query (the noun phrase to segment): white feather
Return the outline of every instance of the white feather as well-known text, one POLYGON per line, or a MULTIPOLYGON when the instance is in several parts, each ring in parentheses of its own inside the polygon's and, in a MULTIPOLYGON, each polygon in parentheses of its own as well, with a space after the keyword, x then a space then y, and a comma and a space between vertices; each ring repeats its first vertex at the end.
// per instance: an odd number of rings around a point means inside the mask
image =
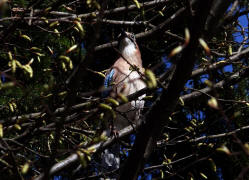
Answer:
POLYGON ((124 37, 123 42, 122 44, 124 45, 121 51, 123 56, 127 59, 128 59, 133 56, 134 56, 134 54, 136 51, 136 46, 129 38, 125 38, 124 37))

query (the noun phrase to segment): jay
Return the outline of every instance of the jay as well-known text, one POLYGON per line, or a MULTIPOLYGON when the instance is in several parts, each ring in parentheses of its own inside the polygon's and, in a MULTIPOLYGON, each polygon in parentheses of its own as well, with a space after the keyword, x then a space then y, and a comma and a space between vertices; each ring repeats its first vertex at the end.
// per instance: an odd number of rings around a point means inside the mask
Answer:
MULTIPOLYGON (((107 87, 113 87, 109 95, 115 98, 119 94, 127 96, 136 92, 142 89, 146 86, 141 77, 143 70, 141 55, 140 51, 135 38, 134 34, 127 32, 123 31, 119 37, 119 41, 118 45, 120 56, 113 65, 108 72, 105 79, 104 86, 107 87)), ((139 98, 116 108, 117 116, 113 123, 114 127, 118 130, 122 129, 129 125, 134 124, 136 125, 140 123, 139 121, 140 111, 144 106, 144 102, 142 99, 145 95, 139 96, 139 98)))
MULTIPOLYGON (((142 73, 143 69, 141 55, 140 51, 135 38, 134 34, 127 32, 123 31, 119 37, 118 49, 119 49, 120 56, 109 70, 106 75, 104 86, 107 88, 111 86, 111 91, 109 95, 115 98, 119 94, 127 96, 136 92, 146 87, 145 83, 141 78, 142 73)), ((113 121, 113 125, 115 129, 119 131, 129 125, 134 124, 136 125, 140 123, 140 112, 144 105, 144 100, 141 99, 146 95, 142 95, 137 99, 122 105, 116 108, 116 117, 113 121)), ((102 155, 102 164, 105 169, 112 170, 119 168, 120 161, 119 157, 120 145, 115 145, 108 149, 105 150, 102 155)), ((110 131, 109 133, 105 132, 110 136, 110 131)))

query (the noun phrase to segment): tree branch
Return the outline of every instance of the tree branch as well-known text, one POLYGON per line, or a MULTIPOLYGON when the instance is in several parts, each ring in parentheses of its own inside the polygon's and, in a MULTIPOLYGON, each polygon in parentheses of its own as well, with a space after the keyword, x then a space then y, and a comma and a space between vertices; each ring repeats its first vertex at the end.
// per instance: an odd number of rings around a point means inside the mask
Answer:
POLYGON ((120 176, 120 180, 135 179, 137 178, 146 160, 149 156, 152 151, 157 138, 160 134, 164 126, 167 122, 169 117, 174 110, 176 106, 178 101, 179 95, 191 73, 195 60, 195 55, 198 45, 198 40, 201 35, 202 30, 204 26, 209 6, 210 1, 206 1, 205 3, 198 1, 195 5, 197 6, 196 11, 196 15, 193 19, 189 20, 192 24, 187 25, 192 28, 190 30, 191 39, 189 44, 183 52, 182 57, 179 61, 180 62, 176 65, 176 69, 166 91, 163 91, 162 95, 156 101, 151 109, 146 115, 146 120, 138 132, 133 148, 120 176))
MULTIPOLYGON (((220 88, 226 85, 238 82, 244 78, 249 76, 249 68, 248 68, 234 74, 230 77, 225 80, 221 81, 220 82, 215 84, 212 89, 208 87, 200 90, 199 91, 205 92, 207 93, 216 88, 220 88)), ((49 176, 51 176, 59 172, 75 163, 79 160, 79 158, 76 153, 74 153, 65 159, 53 165, 49 172, 50 172, 49 176)), ((85 149, 95 149, 94 153, 97 153, 108 147, 109 147, 117 141, 117 139, 113 137, 109 137, 105 142, 101 142, 88 147, 85 147, 85 149)), ((118 139, 134 133, 135 130, 140 128, 142 126, 140 125, 139 124, 137 128, 134 124, 133 126, 129 126, 119 131, 119 135, 118 139)), ((193 100, 192 98, 196 98, 201 96, 204 94, 200 92, 193 92, 189 94, 181 96, 185 103, 186 102, 193 100)), ((43 175, 42 174, 35 180, 41 179, 43 175)), ((246 126, 245 128, 241 128, 243 129, 247 128, 246 126)))

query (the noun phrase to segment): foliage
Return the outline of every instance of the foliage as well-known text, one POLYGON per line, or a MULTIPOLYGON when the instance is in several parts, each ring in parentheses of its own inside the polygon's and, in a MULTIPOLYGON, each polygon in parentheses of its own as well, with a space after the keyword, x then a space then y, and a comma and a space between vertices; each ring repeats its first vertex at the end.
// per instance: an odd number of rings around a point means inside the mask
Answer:
MULTIPOLYGON (((143 113, 146 125, 148 111, 153 112, 156 102, 163 101, 162 92, 167 92, 178 65, 192 60, 184 57, 186 50, 194 52, 195 62, 192 75, 186 78, 185 86, 177 96, 179 101, 168 119, 166 114, 154 114, 155 120, 165 117, 161 133, 155 137, 157 144, 139 173, 142 179, 152 177, 156 179, 248 179, 249 156, 248 133, 249 124, 248 115, 248 27, 248 1, 232 0, 221 16, 209 13, 216 8, 214 1, 209 0, 211 5, 206 18, 201 19, 206 26, 201 30, 201 25, 193 23, 194 18, 202 15, 194 1, 169 0, 153 1, 100 1, 96 0, 78 1, 39 1, 13 0, 15 1, 0 1, 0 73, 1 77, 0 86, 0 165, 1 179, 34 179, 38 177, 45 179, 56 174, 72 179, 104 176, 122 172, 101 172, 100 153, 111 145, 96 146, 107 140, 116 143, 115 138, 103 136, 102 131, 108 128, 116 114, 115 107, 139 96, 112 98, 102 98, 104 74, 119 55, 114 47, 121 28, 135 33, 143 59, 143 64, 146 69, 144 80, 148 86, 146 90, 146 106, 143 113), (57 163, 74 157, 78 157, 58 170, 48 172, 57 163), (188 49, 196 35, 193 30, 197 26, 201 32, 195 49, 188 49), (209 21, 208 17, 214 18, 209 21)), ((133 148, 136 131, 131 128, 128 133, 120 133, 118 139, 123 142, 120 154, 122 160, 121 164, 125 164, 133 148)), ((175 81, 176 87, 180 81, 175 81)))

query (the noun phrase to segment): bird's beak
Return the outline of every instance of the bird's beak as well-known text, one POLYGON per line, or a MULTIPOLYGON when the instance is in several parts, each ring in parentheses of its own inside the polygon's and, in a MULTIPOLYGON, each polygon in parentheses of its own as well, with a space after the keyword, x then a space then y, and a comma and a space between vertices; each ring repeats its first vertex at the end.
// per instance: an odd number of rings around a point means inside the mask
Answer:
POLYGON ((118 39, 124 39, 122 38, 127 37, 127 33, 122 29, 120 30, 120 34, 118 35, 118 39))
POLYGON ((122 28, 121 33, 121 37, 127 37, 127 34, 122 28))

